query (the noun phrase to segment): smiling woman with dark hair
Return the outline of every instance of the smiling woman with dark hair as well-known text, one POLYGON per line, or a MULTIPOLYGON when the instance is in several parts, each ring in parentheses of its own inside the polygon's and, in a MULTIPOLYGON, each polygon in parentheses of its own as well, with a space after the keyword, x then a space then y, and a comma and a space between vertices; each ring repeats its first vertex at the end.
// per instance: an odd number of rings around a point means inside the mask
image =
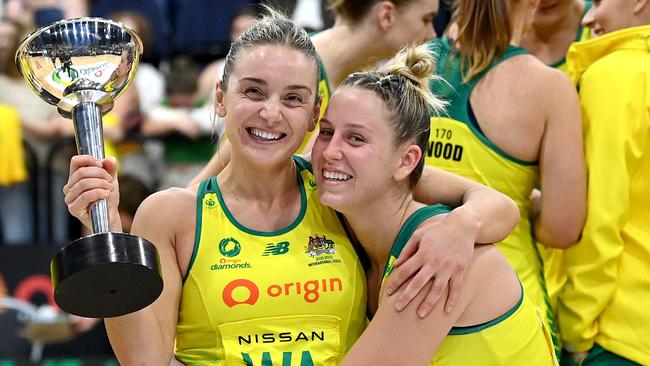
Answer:
POLYGON ((422 175, 430 131, 429 113, 441 113, 443 103, 431 94, 429 87, 435 63, 426 46, 405 49, 382 70, 351 74, 333 95, 330 105, 320 124, 320 132, 313 149, 314 172, 318 183, 321 202, 342 213, 368 255, 370 264, 367 271, 368 309, 374 315, 367 329, 343 360, 343 365, 359 366, 364 365, 530 365, 551 366, 555 363, 550 335, 543 325, 535 307, 526 296, 517 276, 502 254, 493 245, 476 245, 458 304, 451 312, 445 311, 443 304, 437 304, 428 318, 419 319, 409 310, 399 313, 393 310, 396 298, 387 296, 384 281, 391 277, 395 261, 416 229, 421 226, 441 224, 450 210, 444 205, 425 206, 414 199, 414 189, 422 175))

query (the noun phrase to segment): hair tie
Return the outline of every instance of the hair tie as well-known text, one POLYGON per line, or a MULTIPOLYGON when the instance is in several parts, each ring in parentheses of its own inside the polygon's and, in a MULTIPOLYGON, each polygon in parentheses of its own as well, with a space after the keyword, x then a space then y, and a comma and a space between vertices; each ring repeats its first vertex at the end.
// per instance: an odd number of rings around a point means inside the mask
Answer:
POLYGON ((384 87, 385 85, 389 85, 390 83, 390 76, 386 75, 379 78, 376 82, 380 87, 384 87))

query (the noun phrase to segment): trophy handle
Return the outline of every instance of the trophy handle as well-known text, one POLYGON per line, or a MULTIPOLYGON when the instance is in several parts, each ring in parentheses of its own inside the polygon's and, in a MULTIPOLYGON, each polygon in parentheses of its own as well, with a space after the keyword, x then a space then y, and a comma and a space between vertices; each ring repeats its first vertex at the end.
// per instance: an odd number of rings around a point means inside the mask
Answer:
MULTIPOLYGON (((105 158, 105 154, 103 140, 102 112, 101 108, 97 103, 91 102, 81 102, 72 109, 72 118, 74 125, 77 150, 80 155, 90 155, 96 158, 101 162, 105 158)), ((91 222, 91 229, 93 234, 100 233, 105 233, 109 231, 109 221, 107 200, 104 199, 91 204, 89 211, 91 222)))

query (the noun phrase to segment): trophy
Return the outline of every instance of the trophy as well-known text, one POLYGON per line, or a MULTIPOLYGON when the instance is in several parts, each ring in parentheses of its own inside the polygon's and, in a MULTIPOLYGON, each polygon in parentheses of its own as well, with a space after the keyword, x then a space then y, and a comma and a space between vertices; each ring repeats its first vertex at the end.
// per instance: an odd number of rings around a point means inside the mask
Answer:
MULTIPOLYGON (((16 63, 19 70, 33 91, 48 103, 55 105, 62 116, 73 119, 78 154, 92 155, 101 161, 104 157, 102 115, 112 110, 114 100, 128 86, 135 74, 142 50, 142 44, 136 33, 119 23, 101 18, 80 18, 60 21, 38 30, 28 36, 16 51, 16 63)), ((119 316, 139 310, 151 304, 161 293, 163 284, 157 250, 149 241, 133 235, 109 231, 108 205, 105 199, 92 204, 89 210, 93 233, 69 243, 57 252, 51 262, 51 270, 55 301, 60 308, 69 313, 85 317, 102 318, 119 316)))

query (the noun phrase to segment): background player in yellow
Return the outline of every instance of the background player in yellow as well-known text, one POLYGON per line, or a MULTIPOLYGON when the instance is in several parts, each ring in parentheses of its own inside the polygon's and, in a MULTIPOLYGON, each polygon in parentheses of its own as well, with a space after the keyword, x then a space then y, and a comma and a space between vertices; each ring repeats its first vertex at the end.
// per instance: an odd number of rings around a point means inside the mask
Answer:
POLYGON ((445 80, 435 83, 433 91, 450 103, 443 115, 432 117, 430 141, 426 154, 426 163, 483 183, 509 196, 519 205, 521 221, 509 237, 497 245, 517 272, 527 295, 543 312, 550 329, 554 334, 553 319, 544 283, 543 267, 536 247, 535 239, 549 247, 566 248, 577 241, 584 221, 586 198, 586 182, 579 107, 576 92, 564 74, 547 66, 518 46, 521 37, 531 27, 538 4, 536 0, 465 0, 458 3, 455 20, 458 30, 456 38, 431 41, 431 47, 438 55, 437 73, 445 80), (530 194, 538 180, 544 188, 537 217, 529 218, 530 194))
POLYGON ((19 112, 9 104, 0 103, 0 198, 3 203, 3 207, 0 211, 0 242, 8 245, 21 244, 27 244, 34 239, 30 231, 33 224, 31 218, 32 210, 21 210, 27 201, 25 198, 29 196, 28 174, 23 145, 21 120, 19 112))
MULTIPOLYGON (((383 59, 389 59, 400 49, 406 45, 415 42, 420 43, 435 37, 432 21, 439 6, 439 0, 407 0, 393 1, 371 0, 328 0, 329 6, 337 17, 334 26, 316 34, 312 38, 320 60, 320 73, 319 92, 321 96, 321 115, 325 111, 331 94, 338 84, 350 73, 370 68, 383 59)), ((195 183, 218 173, 229 161, 230 147, 228 141, 222 141, 219 150, 200 174, 191 181, 195 183)), ((310 152, 315 135, 309 132, 298 152, 310 152)))
POLYGON ((430 129, 429 112, 442 113, 442 102, 434 97, 428 88, 435 62, 425 46, 406 49, 380 71, 356 73, 347 78, 333 95, 329 108, 320 123, 320 132, 313 149, 314 172, 317 179, 321 201, 344 215, 368 255, 370 264, 367 273, 369 311, 375 314, 367 329, 343 360, 343 365, 422 365, 432 360, 435 365, 553 365, 555 360, 552 342, 533 304, 525 297, 517 276, 499 251, 491 245, 476 247, 459 304, 452 312, 445 312, 442 304, 437 305, 430 316, 422 320, 409 311, 398 313, 393 310, 394 299, 382 295, 382 281, 392 272, 394 262, 416 227, 442 221, 450 209, 442 205, 426 206, 414 200, 413 193, 424 167, 424 152, 427 148, 430 129))
POLYGON ((585 25, 593 29, 596 38, 571 45, 567 58, 568 69, 579 90, 585 134, 585 150, 589 175, 588 207, 586 223, 579 243, 565 252, 564 262, 567 269, 568 280, 559 297, 559 317, 565 348, 572 352, 577 360, 584 358, 582 365, 615 365, 650 364, 650 316, 647 310, 650 299, 650 199, 650 102, 648 98, 650 81, 650 3, 646 0, 596 0, 584 20, 585 25))
MULTIPOLYGON (((530 30, 522 36, 521 46, 544 63, 567 74, 566 54, 571 43, 589 39, 591 35, 591 28, 582 25, 582 19, 592 5, 591 0, 541 0, 536 12, 534 21, 530 30)), ((557 296, 566 280, 566 271, 562 263, 562 256, 563 250, 538 245, 544 266, 544 275, 549 296, 554 312, 557 313, 557 296)), ((537 190, 534 194, 538 194, 537 190)))
MULTIPOLYGON (((351 246, 332 210, 323 208, 315 198, 315 188, 309 163, 292 155, 308 130, 314 127, 319 114, 317 99, 317 62, 314 48, 306 33, 286 19, 266 18, 248 29, 233 45, 216 96, 218 115, 229 119, 225 129, 233 147, 231 163, 215 178, 201 185, 158 192, 143 202, 133 222, 132 232, 156 244, 160 254, 165 286, 161 297, 150 306, 136 313, 106 320, 110 340, 119 361, 124 364, 166 364, 175 357, 187 364, 251 364, 291 361, 309 364, 336 364, 359 334, 359 321, 365 302, 363 275, 351 246), (318 328, 308 332, 303 330, 307 324, 318 328), (191 298, 201 303, 186 303, 191 298)), ((453 205, 465 204, 450 213, 443 224, 427 228, 443 242, 424 244, 425 249, 444 247, 448 252, 435 254, 445 263, 448 257, 459 256, 476 241, 493 241, 505 236, 518 220, 511 201, 495 191, 440 172, 432 172, 428 178, 424 201, 441 201, 453 205)), ((101 165, 89 156, 76 156, 71 163, 71 174, 65 193, 70 212, 88 225, 87 207, 97 199, 108 198, 111 215, 111 230, 120 230, 114 162, 107 160, 101 165)), ((424 284, 434 277, 446 286, 448 277, 425 264, 418 277, 425 272, 424 284)))

